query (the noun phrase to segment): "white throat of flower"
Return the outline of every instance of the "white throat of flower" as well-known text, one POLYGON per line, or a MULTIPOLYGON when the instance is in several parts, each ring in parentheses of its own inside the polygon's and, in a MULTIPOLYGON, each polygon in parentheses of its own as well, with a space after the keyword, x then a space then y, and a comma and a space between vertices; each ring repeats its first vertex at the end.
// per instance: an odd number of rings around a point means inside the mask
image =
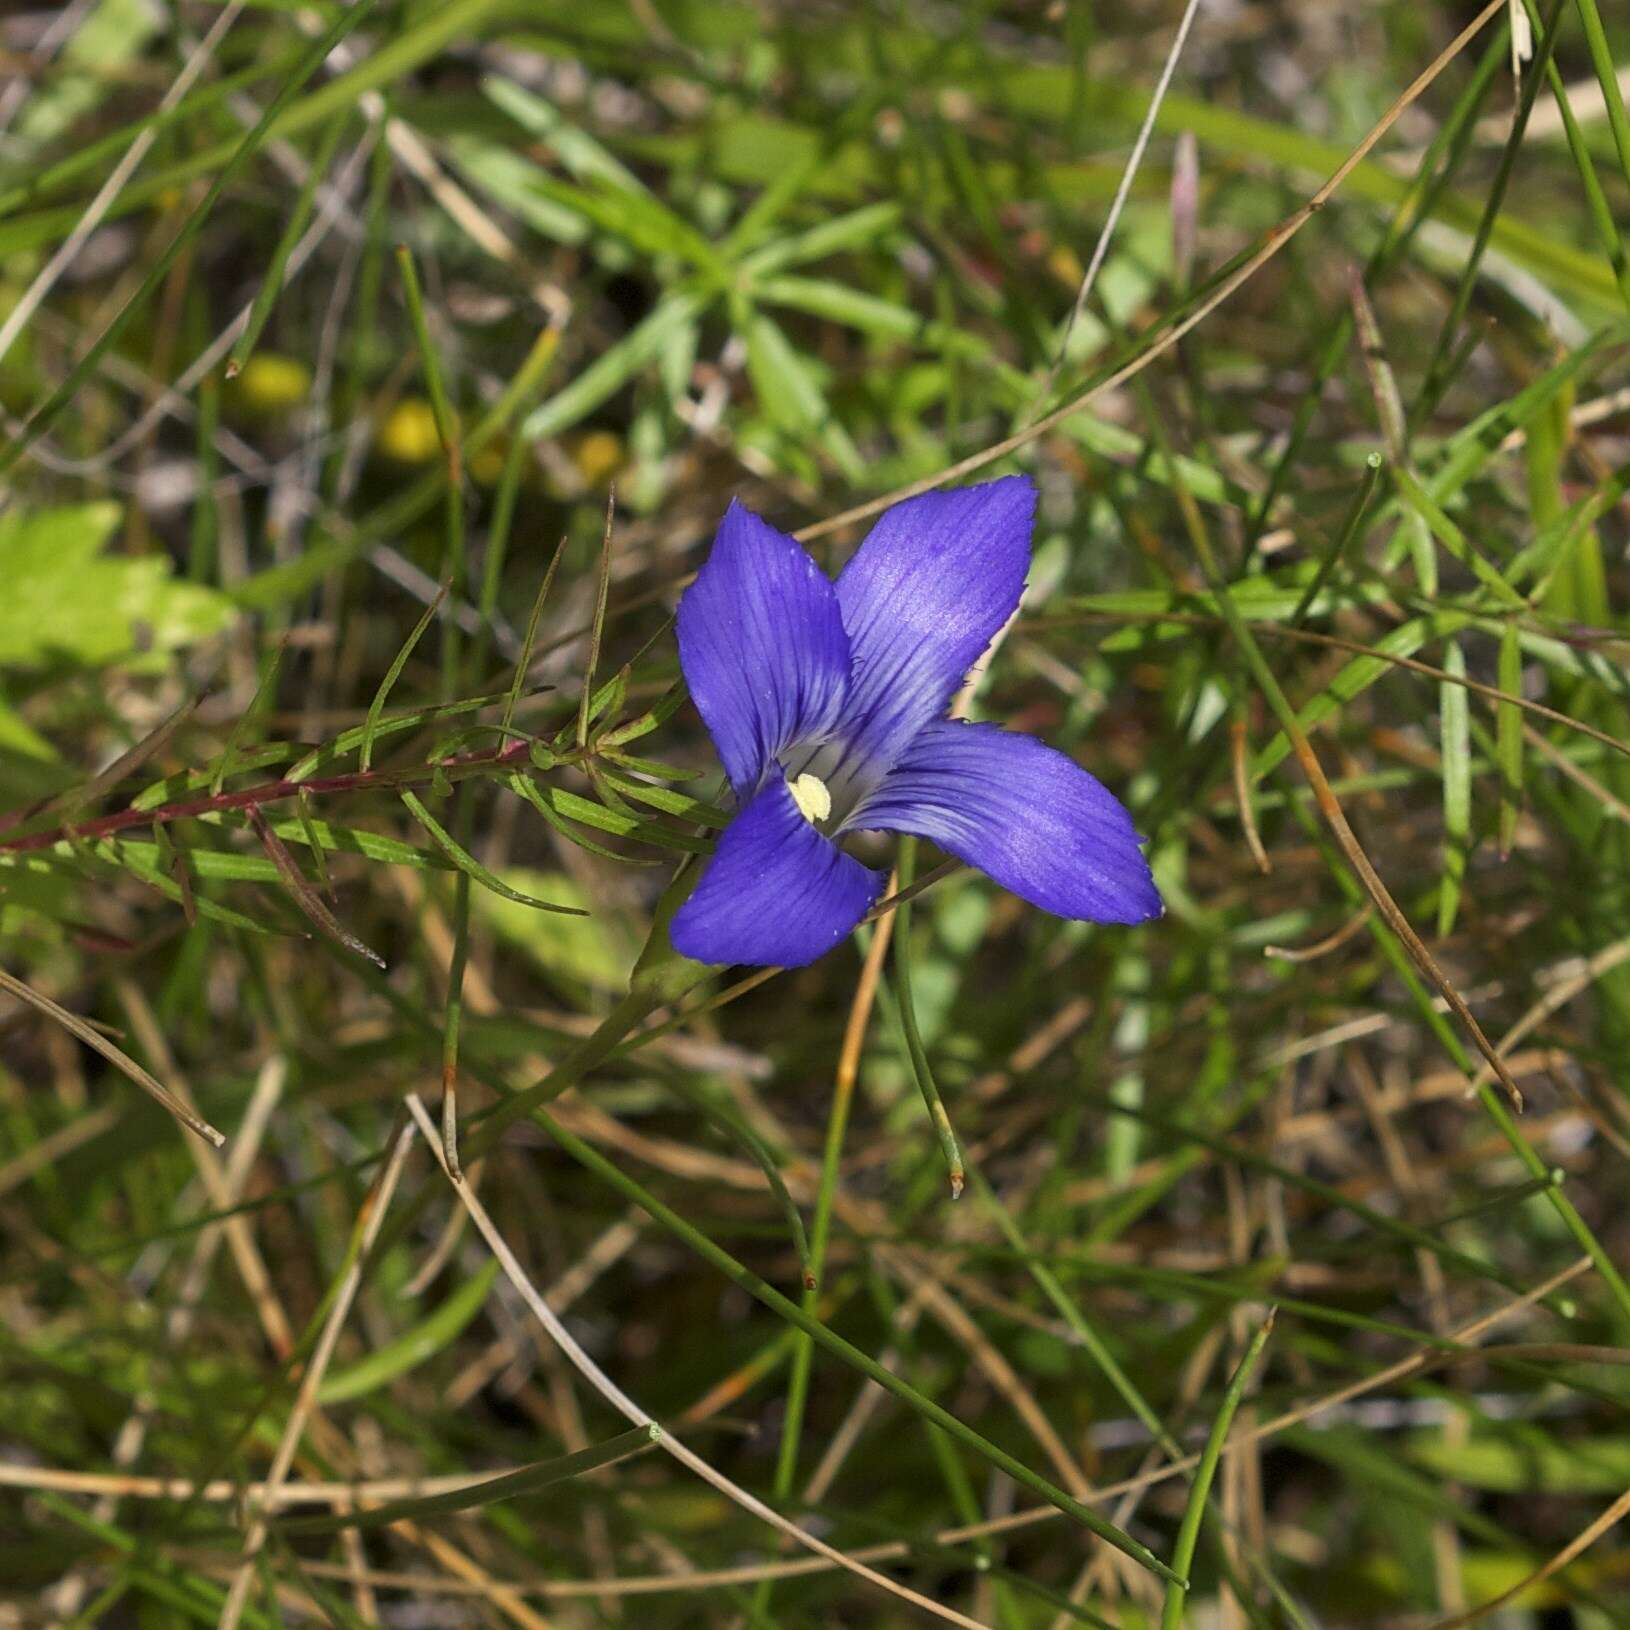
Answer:
POLYGON ((832 812, 832 798, 827 786, 817 775, 806 772, 797 776, 789 785, 789 791, 798 809, 811 824, 818 825, 829 818, 832 812))

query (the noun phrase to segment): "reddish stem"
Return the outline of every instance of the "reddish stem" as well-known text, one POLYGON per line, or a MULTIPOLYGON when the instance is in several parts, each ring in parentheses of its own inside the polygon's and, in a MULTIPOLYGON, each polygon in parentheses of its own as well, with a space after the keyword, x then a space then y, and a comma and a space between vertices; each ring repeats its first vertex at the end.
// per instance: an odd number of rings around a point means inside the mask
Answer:
MULTIPOLYGON (((126 809, 78 823, 66 823, 40 832, 8 837, 0 834, 0 852, 16 853, 48 848, 69 838, 91 840, 113 836, 132 828, 164 825, 179 819, 237 809, 248 809, 298 796, 302 791, 313 794, 421 787, 432 782, 432 776, 398 771, 357 771, 349 774, 303 780, 281 779, 229 792, 220 792, 140 810, 126 809)), ((504 766, 525 758, 530 744, 522 739, 507 743, 495 753, 473 753, 442 760, 438 767, 445 773, 457 773, 477 769, 504 766)))

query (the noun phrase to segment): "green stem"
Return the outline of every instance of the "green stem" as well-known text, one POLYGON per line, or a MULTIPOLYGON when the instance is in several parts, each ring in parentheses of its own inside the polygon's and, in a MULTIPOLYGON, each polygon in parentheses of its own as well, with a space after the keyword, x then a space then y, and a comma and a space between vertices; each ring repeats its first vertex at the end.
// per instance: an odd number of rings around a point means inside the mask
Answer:
POLYGON ((1187 1582, 1211 1485, 1230 1427, 1274 1325, 1272 1310, 1257 1331, 1230 1380, 1199 1461, 1173 1551, 1173 1568, 1182 1578, 1168 1586, 1161 1623, 1163 1630, 1180 1630, 1189 1587, 1187 1582))
MULTIPOLYGON (((917 1022, 913 997, 911 951, 911 906, 904 901, 896 907, 898 919, 894 936, 896 986, 899 1018, 913 1072, 944 1156, 953 1199, 960 1198, 965 1182, 964 1162, 958 1141, 937 1086, 917 1022)), ((898 889, 907 890, 914 876, 916 839, 908 836, 900 838, 897 857, 898 889)))

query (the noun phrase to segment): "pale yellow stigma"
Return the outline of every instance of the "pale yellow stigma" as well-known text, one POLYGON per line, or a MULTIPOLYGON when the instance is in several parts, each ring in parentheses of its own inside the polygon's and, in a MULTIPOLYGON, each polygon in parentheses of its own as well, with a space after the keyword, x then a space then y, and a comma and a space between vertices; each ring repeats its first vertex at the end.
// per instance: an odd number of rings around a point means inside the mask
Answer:
POLYGON ((831 814, 832 802, 830 793, 824 782, 813 774, 806 772, 797 777, 790 785, 790 793, 796 805, 805 818, 813 824, 826 820, 831 814))

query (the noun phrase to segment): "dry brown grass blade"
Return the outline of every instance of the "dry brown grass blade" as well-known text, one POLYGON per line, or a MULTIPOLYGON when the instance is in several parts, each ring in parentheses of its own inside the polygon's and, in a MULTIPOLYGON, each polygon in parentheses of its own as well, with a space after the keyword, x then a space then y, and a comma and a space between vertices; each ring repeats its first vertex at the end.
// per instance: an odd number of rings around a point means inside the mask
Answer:
POLYGON ((1367 924, 1374 910, 1373 903, 1367 902, 1350 919, 1327 936, 1305 947, 1290 947, 1271 944, 1262 946, 1264 957, 1295 963, 1304 963, 1316 960, 1334 951, 1354 937, 1367 924))
POLYGON ((305 876, 290 851, 270 825, 259 805, 251 804, 247 810, 248 819, 268 857, 276 868, 301 912, 325 935, 348 950, 372 962, 382 971, 386 969, 386 960, 344 927, 329 909, 318 891, 305 876))
POLYGON ((1524 1104, 1520 1088, 1464 999, 1400 907, 1359 842, 1329 782, 1294 706, 1290 703, 1247 624, 1234 603, 1229 586, 1217 562, 1201 513, 1168 446, 1164 448, 1175 496, 1207 584, 1247 664, 1278 719, 1335 843, 1382 919, 1469 1034, 1519 1111, 1524 1104))
MULTIPOLYGON (((1613 943, 1591 957, 1572 975, 1560 981, 1535 1002, 1510 1028, 1499 1043, 1498 1051, 1503 1060, 1518 1043, 1553 1013, 1570 1002, 1606 974, 1630 959, 1630 936, 1613 943)), ((1465 1090, 1468 1097, 1488 1082, 1492 1073, 1486 1064, 1468 1083, 1465 1090)))
POLYGON ((1292 748, 1335 841, 1388 926, 1448 1004, 1517 1108, 1521 1109, 1525 1100, 1515 1079, 1466 1002, 1400 908, 1359 843, 1305 735, 1298 729, 1292 736, 1292 748))
POLYGON ((1525 724, 1522 731, 1524 742, 1552 765, 1558 772, 1578 785, 1601 805, 1604 811, 1617 820, 1630 823, 1630 806, 1620 799, 1597 778, 1571 760, 1540 733, 1525 724))
MULTIPOLYGON (((575 1597, 601 1593, 627 1595, 752 1583, 766 1579, 783 1579, 823 1571, 828 1564, 813 1558, 710 1571, 679 1579, 669 1575, 602 1581, 540 1581, 539 1592, 549 1597, 575 1597)), ((1224 1454, 1270 1439, 1290 1427, 1358 1397, 1409 1378, 1461 1355, 1433 1346, 1259 1424, 1236 1428, 1224 1446, 1224 1454)), ((1592 1268, 1589 1257, 1581 1257, 1536 1286, 1450 1333, 1448 1339, 1465 1345, 1465 1358, 1482 1359, 1485 1350, 1470 1346, 1477 1338, 1530 1308, 1592 1268)), ((931 1537, 936 1545, 950 1545, 1015 1532, 1052 1520, 1060 1514, 1051 1506, 1034 1506, 997 1518, 942 1530, 931 1537)), ((1094 1499, 1105 1500, 1183 1477, 1199 1464, 1198 1452, 1095 1489, 1094 1499)), ((897 1560, 910 1554, 904 1542, 883 1542, 852 1554, 865 1562, 897 1560)))
MULTIPOLYGON (((807 1576, 832 1566, 818 1556, 696 1572, 588 1580, 507 1580, 508 1589, 561 1601, 602 1595, 622 1597, 713 1589, 807 1576)), ((1229 1454, 1264 1441, 1331 1408, 1457 1358, 1481 1360, 1500 1353, 1515 1357, 1560 1354, 1555 1344, 1515 1344, 1499 1347, 1466 1347, 1463 1354, 1429 1348, 1263 1423, 1237 1428, 1224 1447, 1229 1454)), ((1448 1339, 1467 1345, 1590 1270, 1590 1259, 1581 1257, 1536 1287, 1449 1333, 1448 1339)), ((1026 1529, 1059 1515, 1052 1507, 1038 1506, 982 1522, 945 1529, 932 1536, 934 1544, 954 1545, 1026 1529)), ((1552 1576, 1630 1511, 1630 1494, 1626 1494, 1519 1588, 1525 1588, 1552 1576)), ((1172 1463, 1147 1467, 1134 1476, 1096 1490, 1096 1499, 1135 1494, 1188 1473, 1200 1460, 1196 1453, 1172 1463)), ((429 1575, 378 1572, 368 1575, 374 1584, 432 1594, 469 1594, 469 1587, 429 1575)), ((854 1559, 872 1562, 900 1560, 911 1554, 906 1543, 892 1540, 853 1553, 854 1559)), ((1509 1593, 1463 1617, 1432 1625, 1429 1630, 1456 1630, 1511 1599, 1509 1593)), ((323 1577, 345 1577, 340 1564, 306 1563, 308 1570, 323 1577)), ((315 1498, 326 1498, 331 1485, 305 1485, 315 1498)))
POLYGON ((0 968, 0 988, 55 1020, 84 1044, 99 1053, 154 1099, 187 1128, 218 1148, 226 1142, 225 1135, 195 1114, 174 1094, 139 1064, 101 1034, 89 1023, 4 970, 0 968))
POLYGON ((1433 1624, 1428 1630, 1460 1630, 1485 1618, 1545 1581, 1566 1566, 1610 1529, 1630 1514, 1630 1491, 1627 1491, 1571 1541, 1537 1570, 1494 1598, 1468 1611, 1433 1624))
POLYGON ((1018 432, 936 472, 794 533, 800 541, 809 541, 868 518, 897 503, 973 473, 1023 447, 1138 375, 1203 321, 1281 251, 1324 206, 1397 121, 1491 20, 1504 10, 1509 0, 1490 0, 1480 12, 1406 88, 1337 169, 1299 209, 1269 231, 1260 247, 1189 314, 1154 339, 1145 350, 1077 397, 1018 432))
POLYGON ((1236 718, 1230 724, 1230 745, 1231 771, 1239 819, 1247 847, 1259 872, 1266 876, 1272 874, 1272 865, 1262 843, 1255 816, 1254 804, 1250 793, 1246 721, 1242 718, 1236 718))

